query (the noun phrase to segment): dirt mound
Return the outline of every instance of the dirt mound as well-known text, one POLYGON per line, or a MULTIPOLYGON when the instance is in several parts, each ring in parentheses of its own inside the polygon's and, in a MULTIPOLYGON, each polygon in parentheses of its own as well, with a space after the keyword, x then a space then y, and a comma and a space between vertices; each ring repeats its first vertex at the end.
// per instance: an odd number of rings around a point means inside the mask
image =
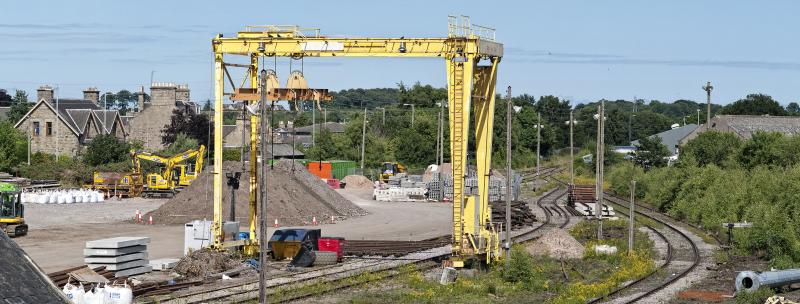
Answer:
POLYGON ((193 251, 179 261, 174 268, 175 272, 189 278, 202 278, 214 274, 234 269, 242 264, 231 257, 228 253, 220 252, 209 249, 200 249, 202 250, 193 251))
POLYGON ((346 185, 345 187, 349 189, 374 189, 374 183, 366 177, 362 175, 347 175, 342 180, 346 185))
MULTIPOLYGON (((310 224, 315 215, 320 222, 329 220, 331 216, 340 217, 358 216, 366 214, 364 210, 347 200, 316 176, 308 172, 302 164, 287 160, 278 160, 267 173, 268 195, 267 220, 271 225, 277 217, 281 226, 310 224)), ((152 215, 156 224, 184 224, 194 219, 213 219, 213 175, 210 168, 202 173, 193 183, 155 211, 148 213, 145 217, 152 215)), ((248 221, 249 203, 249 173, 245 169, 240 179, 240 186, 236 193, 236 219, 244 225, 248 221)), ((228 186, 224 186, 223 197, 223 219, 228 220, 230 212, 231 191, 228 186)), ((223 172, 242 171, 242 165, 238 162, 225 162, 223 172)))
POLYGON ((560 260, 575 259, 579 259, 583 257, 584 253, 584 246, 576 240, 566 231, 562 229, 553 229, 533 243, 527 246, 526 249, 531 255, 546 255, 560 260))

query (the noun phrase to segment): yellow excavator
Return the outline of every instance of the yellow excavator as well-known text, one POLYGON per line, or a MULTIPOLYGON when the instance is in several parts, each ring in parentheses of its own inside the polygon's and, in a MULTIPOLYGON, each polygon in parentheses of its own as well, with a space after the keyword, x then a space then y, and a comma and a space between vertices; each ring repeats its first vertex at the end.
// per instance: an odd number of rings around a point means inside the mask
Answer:
POLYGON ((21 201, 21 190, 14 184, 0 182, 0 227, 8 236, 13 237, 27 235, 28 227, 24 219, 24 207, 21 201))
POLYGON ((135 155, 134 162, 134 173, 141 174, 141 166, 139 160, 144 160, 153 162, 162 166, 161 173, 151 173, 146 176, 142 196, 147 197, 171 197, 181 190, 185 187, 189 185, 199 176, 203 169, 203 155, 205 152, 205 146, 201 145, 199 149, 191 149, 171 157, 163 157, 146 152, 139 152, 131 151, 135 155), (195 164, 184 164, 187 160, 195 158, 195 164))
POLYGON ((382 165, 382 171, 379 178, 382 183, 387 183, 390 177, 400 173, 406 173, 406 168, 402 164, 395 162, 383 162, 382 165))

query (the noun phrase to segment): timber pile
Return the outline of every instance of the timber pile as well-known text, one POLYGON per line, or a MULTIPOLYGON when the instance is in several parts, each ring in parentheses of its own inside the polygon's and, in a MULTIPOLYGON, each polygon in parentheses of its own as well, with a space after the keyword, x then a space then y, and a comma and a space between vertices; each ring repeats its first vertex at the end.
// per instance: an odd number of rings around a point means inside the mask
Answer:
MULTIPOLYGON (((522 201, 511 201, 511 215, 512 229, 518 229, 523 227, 530 226, 536 221, 536 217, 526 202, 522 201)), ((505 209, 505 201, 496 201, 490 203, 492 214, 492 221, 495 223, 505 223, 506 216, 505 209)))
MULTIPOLYGON (((50 279, 57 287, 62 288, 70 281, 73 285, 78 285, 79 281, 70 278, 69 273, 71 272, 80 270, 89 267, 87 266, 79 266, 47 274, 50 279)), ((127 277, 115 278, 115 273, 104 266, 92 268, 93 271, 111 282, 112 281, 122 282, 127 280, 127 277)), ((92 283, 86 283, 82 286, 84 286, 85 290, 89 290, 94 284, 92 283)), ((130 285, 130 282, 127 283, 130 285)))

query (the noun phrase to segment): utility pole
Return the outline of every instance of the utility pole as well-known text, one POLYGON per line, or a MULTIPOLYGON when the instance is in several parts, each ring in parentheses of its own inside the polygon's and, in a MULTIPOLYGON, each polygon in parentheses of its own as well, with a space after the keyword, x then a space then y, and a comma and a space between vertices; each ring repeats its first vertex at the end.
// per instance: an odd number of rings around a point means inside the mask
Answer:
POLYGON ((604 112, 604 101, 601 101, 601 105, 598 106, 598 128, 597 132, 598 136, 597 142, 596 163, 596 196, 597 200, 595 206, 596 219, 598 221, 597 238, 602 240, 602 222, 603 188, 603 178, 604 146, 604 125, 605 121, 604 112))
POLYGON ((441 146, 438 157, 439 159, 439 165, 443 164, 444 146, 444 141, 443 143, 444 135, 444 126, 445 118, 444 107, 446 100, 444 100, 440 102, 440 122, 438 135, 441 146))
MULTIPOLYGON (((260 264, 259 281, 259 304, 268 304, 266 292, 267 270, 266 263, 268 258, 267 253, 267 227, 266 223, 267 209, 267 171, 266 160, 267 141, 262 137, 261 144, 261 148, 259 152, 261 160, 260 164, 257 159, 251 159, 250 162, 256 162, 259 167, 260 178, 258 178, 260 190, 260 208, 258 209, 259 223, 259 260, 260 264)), ((263 134, 267 127, 267 103, 266 86, 267 72, 263 68, 260 73, 260 104, 261 108, 260 133, 263 134)), ((221 175, 221 172, 216 173, 221 175)))
POLYGON ((384 106, 382 109, 382 126, 385 126, 386 108, 384 106))
POLYGON ((537 150, 536 167, 536 171, 537 181, 540 175, 540 141, 541 133, 540 131, 542 127, 541 120, 541 114, 537 112, 537 150))
POLYGON ((315 146, 315 133, 316 125, 315 114, 315 110, 316 110, 312 102, 312 135, 312 146, 315 146))
POLYGON ((574 125, 574 114, 572 108, 570 111, 570 119, 569 123, 570 131, 570 167, 571 185, 574 185, 574 139, 573 141, 574 135, 573 127, 574 125))
POLYGON ((635 111, 636 97, 634 96, 632 104, 632 109, 630 113, 629 113, 628 132, 628 142, 629 144, 632 140, 632 119, 634 111, 635 111))
POLYGON ((361 160, 360 165, 363 175, 365 156, 365 135, 366 131, 367 115, 367 110, 368 109, 364 108, 364 113, 362 129, 362 133, 361 154, 361 160))
POLYGON ((697 124, 699 127, 700 123, 700 109, 697 109, 697 124))
POLYGON ((439 150, 441 147, 440 139, 439 134, 440 127, 441 121, 441 113, 438 113, 437 116, 437 127, 436 142, 436 146, 435 159, 434 163, 438 165, 438 160, 439 150))
POLYGON ((706 122, 707 128, 707 130, 710 125, 711 113, 711 93, 713 89, 713 87, 709 81, 703 88, 706 91, 707 95, 707 118, 706 122))
POLYGON ((634 219, 635 205, 634 201, 635 197, 635 191, 636 181, 632 179, 631 184, 631 194, 629 212, 629 226, 628 249, 629 254, 633 253, 634 243, 634 219))
POLYGON ((30 133, 28 133, 27 136, 27 141, 28 139, 27 146, 28 150, 27 157, 27 163, 29 167, 31 164, 31 145, 32 137, 30 133))
POLYGON ((327 108, 324 108, 323 110, 324 122, 323 126, 327 126, 327 108))
POLYGON ((511 229, 511 199, 512 193, 511 189, 512 185, 511 180, 512 180, 512 176, 511 157, 512 159, 511 144, 512 120, 513 105, 511 98, 511 86, 508 86, 507 91, 507 111, 506 138, 507 142, 506 147, 506 161, 507 165, 506 186, 506 203, 505 207, 506 227, 505 231, 506 251, 506 259, 505 263, 506 269, 509 269, 511 257, 511 248, 512 242, 510 237, 511 229))
POLYGON ((412 115, 411 126, 414 127, 415 117, 415 105, 413 104, 411 105, 412 109, 412 115))

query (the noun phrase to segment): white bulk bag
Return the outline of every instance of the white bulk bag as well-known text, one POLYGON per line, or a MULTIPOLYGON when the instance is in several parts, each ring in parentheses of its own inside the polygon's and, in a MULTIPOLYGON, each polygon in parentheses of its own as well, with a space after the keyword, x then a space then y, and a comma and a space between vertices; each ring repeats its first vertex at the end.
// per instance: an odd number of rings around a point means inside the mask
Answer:
POLYGON ((49 191, 46 195, 48 198, 48 202, 49 204, 53 204, 57 203, 58 199, 58 195, 54 193, 50 192, 49 191))
POLYGON ((103 288, 98 285, 92 291, 85 293, 84 298, 84 304, 105 304, 105 300, 106 296, 104 288, 103 288))
POLYGON ((38 193, 36 202, 40 204, 47 204, 49 199, 49 198, 46 194, 42 193, 38 193))
POLYGON ((63 287, 62 291, 71 302, 77 304, 84 304, 84 299, 85 293, 83 285, 76 286, 69 283, 69 282, 63 287))
POLYGON ((96 201, 99 202, 103 202, 105 198, 103 193, 99 192, 97 192, 97 197, 96 201))
POLYGON ((115 284, 111 286, 106 286, 106 291, 105 304, 132 304, 132 291, 130 287, 125 283, 122 285, 115 284))

